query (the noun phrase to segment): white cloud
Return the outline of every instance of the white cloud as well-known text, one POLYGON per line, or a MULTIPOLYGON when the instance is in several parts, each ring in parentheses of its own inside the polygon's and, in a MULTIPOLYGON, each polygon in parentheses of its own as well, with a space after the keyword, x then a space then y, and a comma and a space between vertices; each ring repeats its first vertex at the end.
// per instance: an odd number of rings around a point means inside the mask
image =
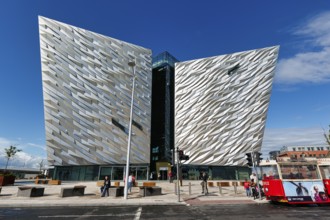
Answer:
MULTIPOLYGON (((14 157, 10 159, 8 164, 8 168, 34 168, 39 169, 40 167, 40 162, 43 161, 43 164, 46 165, 47 163, 46 158, 44 158, 40 156, 36 156, 23 152, 18 152, 14 157)), ((5 167, 7 159, 2 154, 0 157, 0 167, 5 167)))
POLYGON ((329 47, 330 45, 330 29, 329 31, 330 25, 330 11, 329 11, 321 13, 308 21, 307 21, 305 25, 302 25, 302 27, 297 29, 294 33, 298 35, 303 35, 313 37, 315 40, 315 45, 320 46, 329 47))
POLYGON ((283 84, 312 83, 326 83, 330 82, 330 34, 330 12, 327 12, 320 14, 309 20, 295 31, 294 34, 308 38, 300 43, 304 45, 308 43, 311 47, 310 51, 300 52, 289 58, 279 60, 275 77, 275 82, 283 84))
POLYGON ((37 144, 31 143, 19 143, 16 141, 12 141, 5 138, 0 137, 0 167, 5 167, 7 160, 7 158, 5 158, 5 150, 3 149, 10 147, 11 145, 15 146, 19 149, 22 149, 22 151, 17 153, 13 158, 9 160, 8 168, 9 167, 17 168, 21 167, 30 168, 35 168, 39 169, 39 164, 42 160, 44 164, 47 164, 47 160, 45 156, 40 156, 45 153, 45 147, 37 144), (32 149, 30 148, 37 148, 37 151, 33 151, 39 153, 31 153, 27 151, 32 149))
POLYGON ((325 131, 321 128, 286 128, 266 129, 264 137, 263 142, 262 150, 264 157, 267 157, 269 152, 279 150, 283 146, 327 146, 323 135, 325 131))
POLYGON ((13 142, 7 139, 0 137, 0 150, 2 148, 6 148, 10 146, 11 145, 13 145, 13 142))
POLYGON ((44 145, 40 145, 32 143, 27 143, 27 146, 32 147, 38 148, 42 150, 45 150, 46 149, 44 145))

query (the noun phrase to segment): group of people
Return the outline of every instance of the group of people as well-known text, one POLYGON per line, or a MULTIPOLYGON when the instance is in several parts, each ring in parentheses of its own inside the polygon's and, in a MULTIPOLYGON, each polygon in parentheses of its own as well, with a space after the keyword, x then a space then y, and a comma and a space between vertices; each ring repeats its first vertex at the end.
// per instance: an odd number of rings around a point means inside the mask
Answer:
MULTIPOLYGON (((108 196, 109 196, 109 189, 111 185, 111 182, 108 176, 105 176, 104 182, 103 185, 100 190, 101 190, 101 197, 108 196)), ((135 176, 131 173, 128 178, 127 191, 127 192, 131 192, 131 190, 135 183, 135 176)), ((125 183, 125 178, 124 181, 125 183)))
POLYGON ((265 196, 262 194, 264 194, 262 190, 262 185, 261 187, 260 183, 258 187, 257 181, 257 177, 255 173, 252 173, 250 176, 250 181, 249 181, 246 179, 245 178, 244 184, 244 188, 246 192, 246 196, 249 197, 254 197, 254 199, 258 198, 259 194, 259 189, 260 187, 261 196, 265 196))
MULTIPOLYGON (((257 178, 255 173, 252 173, 250 177, 250 181, 249 182, 246 178, 244 184, 244 188, 246 191, 246 195, 249 197, 253 196, 255 199, 258 195, 258 187, 256 183, 257 182, 257 178)), ((104 197, 105 195, 109 196, 109 189, 111 185, 111 182, 108 176, 105 176, 104 183, 102 187, 101 188, 101 197, 104 197)), ((202 193, 208 194, 207 180, 209 178, 206 172, 202 172, 200 176, 202 189, 202 193)), ((135 178, 133 174, 130 174, 128 178, 128 192, 131 192, 131 190, 135 182, 135 178)), ((173 173, 169 174, 170 180, 171 182, 172 180, 172 174, 173 173)))

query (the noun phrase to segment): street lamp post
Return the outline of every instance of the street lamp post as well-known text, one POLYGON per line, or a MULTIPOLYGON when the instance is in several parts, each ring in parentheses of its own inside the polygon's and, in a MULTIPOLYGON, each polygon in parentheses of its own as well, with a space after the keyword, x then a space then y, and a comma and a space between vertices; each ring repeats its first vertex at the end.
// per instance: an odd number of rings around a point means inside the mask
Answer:
POLYGON ((128 139, 127 156, 126 167, 125 180, 124 195, 124 199, 128 199, 128 184, 129 172, 130 154, 131 143, 132 127, 133 108, 134 104, 134 97, 135 79, 135 65, 136 65, 134 60, 132 60, 128 62, 128 65, 133 68, 133 74, 132 89, 131 100, 130 113, 129 124, 128 139))
POLYGON ((180 178, 181 174, 180 171, 181 173, 179 162, 180 162, 179 155, 179 149, 177 146, 176 152, 177 172, 177 188, 178 202, 180 202, 180 178))

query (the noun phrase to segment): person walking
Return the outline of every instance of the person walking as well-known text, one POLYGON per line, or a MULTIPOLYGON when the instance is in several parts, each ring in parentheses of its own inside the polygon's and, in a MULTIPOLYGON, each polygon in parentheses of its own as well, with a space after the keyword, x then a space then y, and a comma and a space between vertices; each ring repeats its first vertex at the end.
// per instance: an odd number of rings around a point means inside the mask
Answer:
POLYGON ((208 175, 204 172, 203 172, 201 177, 202 181, 201 183, 202 187, 202 193, 208 194, 208 189, 207 185, 208 175))
POLYGON ((248 182, 246 178, 245 180, 244 184, 244 188, 246 192, 247 197, 250 197, 251 195, 251 191, 250 184, 249 180, 248 182))
POLYGON ((252 173, 250 176, 250 180, 252 181, 253 179, 254 183, 257 183, 257 178, 256 173, 252 173))
POLYGON ((131 172, 128 178, 128 186, 127 191, 131 192, 131 191, 133 184, 133 176, 131 172))
POLYGON ((168 175, 169 179, 169 182, 172 183, 173 181, 173 175, 172 171, 169 171, 168 175))
POLYGON ((109 196, 109 189, 111 185, 110 178, 109 180, 108 176, 105 176, 103 187, 101 187, 101 191, 102 191, 101 197, 104 197, 106 193, 107 196, 109 196))

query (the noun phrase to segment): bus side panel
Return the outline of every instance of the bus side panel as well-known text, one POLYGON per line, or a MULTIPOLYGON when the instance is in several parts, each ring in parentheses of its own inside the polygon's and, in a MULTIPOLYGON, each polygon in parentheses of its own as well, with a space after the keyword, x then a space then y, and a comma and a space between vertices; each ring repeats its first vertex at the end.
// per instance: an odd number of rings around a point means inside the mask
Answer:
POLYGON ((263 180, 263 184, 264 192, 267 197, 277 196, 278 197, 284 197, 285 195, 285 194, 282 182, 281 180, 263 180))

